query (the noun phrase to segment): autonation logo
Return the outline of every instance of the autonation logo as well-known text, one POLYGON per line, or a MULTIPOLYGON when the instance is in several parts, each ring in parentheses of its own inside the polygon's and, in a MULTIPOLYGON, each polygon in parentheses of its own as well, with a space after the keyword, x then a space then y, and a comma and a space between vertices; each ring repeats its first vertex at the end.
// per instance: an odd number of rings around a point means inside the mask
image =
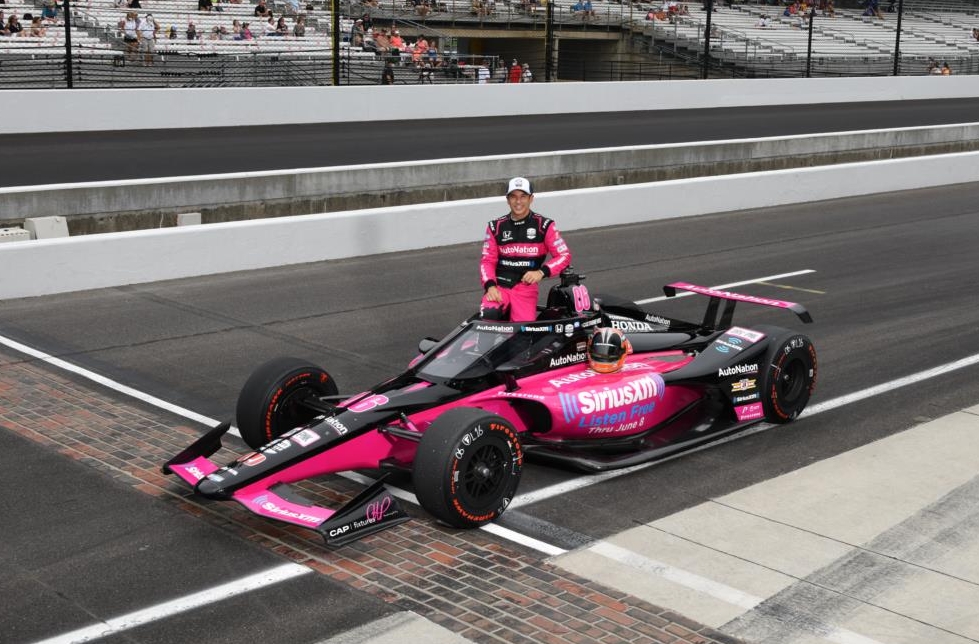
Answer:
POLYGON ((718 369, 718 377, 725 377, 738 375, 755 374, 759 371, 759 364, 740 364, 729 367, 718 369))

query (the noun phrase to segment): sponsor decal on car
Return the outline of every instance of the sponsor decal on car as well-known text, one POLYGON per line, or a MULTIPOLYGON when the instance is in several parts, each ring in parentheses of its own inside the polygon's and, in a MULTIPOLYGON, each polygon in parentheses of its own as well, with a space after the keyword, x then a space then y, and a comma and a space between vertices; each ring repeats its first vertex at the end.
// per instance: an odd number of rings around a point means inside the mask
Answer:
POLYGON ((725 377, 737 375, 757 374, 759 370, 759 365, 755 363, 753 364, 740 364, 729 367, 721 368, 718 371, 718 377, 725 377))
POLYGON ((655 410, 656 402, 662 398, 665 388, 662 377, 657 374, 649 374, 616 386, 583 390, 572 394, 558 394, 565 421, 571 423, 577 421, 577 427, 589 429, 589 433, 608 433, 636 429, 644 423, 645 416, 655 410))
POLYGON ((764 411, 761 403, 751 403, 751 404, 735 407, 735 410, 739 421, 754 420, 764 418, 764 411))
POLYGON ((539 332, 548 333, 553 332, 553 327, 549 325, 535 325, 533 326, 522 326, 520 331, 527 332, 539 332))
POLYGON ((660 326, 669 327, 671 323, 669 319, 659 316, 652 314, 648 314, 644 317, 646 321, 660 326))
POLYGON ((188 465, 190 466, 185 466, 185 470, 194 477, 198 480, 205 478, 205 474, 195 465, 188 465))
POLYGON ((742 379, 731 383, 731 389, 732 393, 738 393, 752 390, 756 388, 757 379, 742 378, 742 379))
POLYGON ((292 510, 288 508, 282 507, 270 500, 267 495, 262 495, 254 498, 252 502, 257 506, 269 513, 302 522, 312 526, 316 526, 323 522, 326 517, 322 517, 304 512, 292 510))
POLYGON ((611 327, 626 332, 650 332, 656 330, 650 323, 639 321, 629 320, 611 319, 611 327))
POLYGON ((477 331, 485 332, 498 333, 514 333, 516 329, 512 326, 507 326, 485 325, 479 324, 474 327, 477 331))
POLYGON ((334 417, 329 417, 324 420, 324 422, 335 430, 336 430, 339 435, 344 435, 348 433, 348 428, 340 421, 334 417))
POLYGON ((754 401, 760 399, 760 394, 758 393, 742 396, 737 396, 733 398, 733 404, 739 404, 754 401))
POLYGON ((738 337, 728 336, 723 336, 714 341, 714 349, 725 354, 732 351, 739 352, 744 349, 743 348, 744 341, 738 337))
POLYGON ((291 442, 287 439, 279 439, 261 448, 260 451, 266 454, 275 454, 286 450, 291 446, 291 442))
POLYGON ((587 359, 587 355, 584 353, 578 353, 574 354, 559 357, 551 358, 549 365, 552 368, 583 362, 587 359))
POLYGON ((262 463, 266 460, 265 454, 257 452, 252 453, 241 457, 240 462, 245 466, 256 466, 262 463))
POLYGON ((746 340, 750 343, 756 343, 765 337, 764 333, 759 332, 739 327, 731 327, 727 332, 728 335, 735 336, 746 340))
POLYGON ((320 439, 319 434, 309 429, 305 429, 291 437, 291 440, 302 447, 306 447, 314 443, 320 439))
POLYGON ((503 398, 517 398, 541 401, 546 401, 547 397, 543 395, 521 392, 511 392, 501 391, 498 395, 503 398))

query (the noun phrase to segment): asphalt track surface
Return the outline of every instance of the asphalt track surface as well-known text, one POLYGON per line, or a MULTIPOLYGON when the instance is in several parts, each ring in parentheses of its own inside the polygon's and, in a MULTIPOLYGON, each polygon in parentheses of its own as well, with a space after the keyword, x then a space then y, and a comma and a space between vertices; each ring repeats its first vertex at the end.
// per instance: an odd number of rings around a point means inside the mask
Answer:
MULTIPOLYGON (((638 300, 662 295, 659 286, 677 279, 712 286, 809 269, 813 273, 733 290, 805 303, 816 323, 804 326, 788 312, 741 305, 738 323, 773 323, 806 331, 815 342, 820 360, 816 403, 979 353, 976 253, 979 242, 979 183, 565 234, 592 292, 607 291, 638 300)), ((254 365, 277 355, 295 355, 324 365, 348 392, 359 391, 396 373, 413 355, 418 338, 444 333, 472 312, 479 296, 476 281, 479 230, 473 243, 459 246, 4 302, 0 310, 0 333, 176 404, 221 420, 230 417, 239 388, 254 365)), ((0 432, 0 483, 10 492, 0 527, 0 567, 8 572, 1 586, 0 632, 22 634, 9 641, 30 641, 83 625, 93 619, 52 599, 85 585, 102 615, 122 614, 178 595, 189 583, 221 583, 282 562, 278 556, 121 487, 118 483, 43 448, 0 432), (29 595, 25 580, 39 577, 49 592, 29 595)), ((976 403, 978 367, 972 366, 633 473, 507 512, 501 524, 563 548, 573 548, 831 456, 976 403)), ((207 608, 153 623, 106 641, 157 642, 207 631, 209 641, 233 641, 245 634, 270 642, 316 642, 395 610, 376 600, 313 574, 207 608)), ((581 475, 532 463, 524 470, 522 493, 577 478, 581 475)), ((700 312, 695 297, 646 307, 682 317, 700 312)))
POLYGON ((746 138, 841 131, 973 122, 979 109, 979 99, 956 99, 684 110, 645 111, 596 114, 535 115, 520 113, 516 104, 513 116, 471 119, 451 119, 195 129, 4 135, 5 149, 17 151, 0 157, 0 187, 332 166, 590 148, 746 138))

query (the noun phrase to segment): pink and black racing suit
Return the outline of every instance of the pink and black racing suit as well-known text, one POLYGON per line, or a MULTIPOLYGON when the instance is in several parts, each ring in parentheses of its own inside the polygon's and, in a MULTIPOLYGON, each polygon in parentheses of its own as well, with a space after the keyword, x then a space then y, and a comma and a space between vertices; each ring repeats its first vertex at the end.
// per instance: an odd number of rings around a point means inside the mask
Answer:
POLYGON ((531 211, 528 216, 519 221, 514 221, 509 214, 489 222, 486 232, 480 265, 480 277, 484 291, 494 285, 499 288, 504 302, 492 302, 483 297, 480 310, 483 317, 494 319, 507 319, 507 312, 511 321, 533 321, 537 316, 538 284, 524 284, 521 280, 526 271, 541 270, 545 277, 555 276, 571 264, 571 254, 553 221, 531 211), (545 262, 548 255, 552 258, 545 262))

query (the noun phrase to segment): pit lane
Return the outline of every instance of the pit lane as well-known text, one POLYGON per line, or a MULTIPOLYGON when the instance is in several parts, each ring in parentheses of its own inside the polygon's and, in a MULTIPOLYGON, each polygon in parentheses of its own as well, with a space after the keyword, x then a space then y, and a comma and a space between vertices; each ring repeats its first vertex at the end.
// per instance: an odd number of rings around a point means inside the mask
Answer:
MULTIPOLYGON (((642 300, 657 295, 658 285, 675 280, 714 284, 803 269, 816 271, 781 283, 742 289, 751 293, 805 302, 817 323, 805 328, 820 352, 820 382, 814 403, 979 352, 974 311, 976 281, 973 257, 979 232, 975 223, 977 184, 890 195, 567 234, 578 267, 588 275, 588 286, 642 300)), ((241 383, 253 365, 273 355, 294 354, 321 362, 352 392, 389 376, 410 360, 417 337, 442 333, 471 312, 476 295, 467 266, 474 267, 479 247, 474 245, 44 298, 6 302, 0 317, 1 333, 99 372, 141 390, 217 418, 227 418, 241 383)), ((502 523, 564 548, 597 539, 842 452, 975 402, 974 366, 734 442, 518 509, 502 523)), ((577 477, 571 473, 531 465, 527 469, 520 489, 530 491, 577 477)), ((738 319, 745 324, 762 321, 801 328, 793 318, 742 306, 738 319)))

